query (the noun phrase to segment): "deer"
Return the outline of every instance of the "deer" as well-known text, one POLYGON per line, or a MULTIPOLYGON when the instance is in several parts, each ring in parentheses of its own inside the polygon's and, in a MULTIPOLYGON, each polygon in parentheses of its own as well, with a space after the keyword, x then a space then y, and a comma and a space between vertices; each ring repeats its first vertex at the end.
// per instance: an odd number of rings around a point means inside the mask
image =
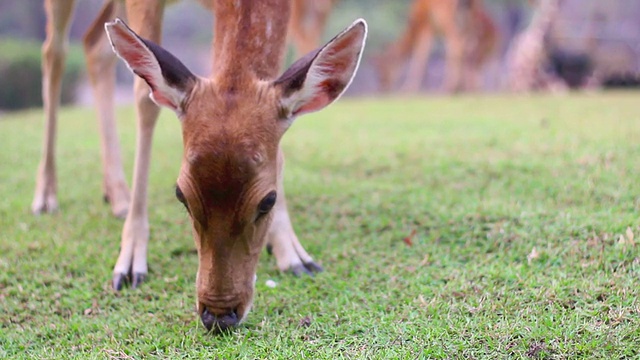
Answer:
MULTIPOLYGON (((123 228, 119 255, 113 270, 112 287, 119 291, 130 279, 132 287, 140 286, 147 274, 147 250, 149 238, 149 224, 147 212, 147 189, 153 131, 161 107, 172 109, 182 126, 183 154, 175 185, 175 196, 184 206, 189 217, 198 259, 196 278, 196 311, 207 331, 221 331, 235 327, 245 319, 252 305, 259 255, 265 246, 270 247, 281 270, 289 270, 295 274, 312 274, 323 269, 304 249, 294 231, 287 208, 283 182, 284 156, 280 143, 282 136, 299 116, 320 110, 334 102, 345 92, 357 72, 367 36, 367 22, 359 18, 324 45, 300 58, 278 76, 284 57, 290 11, 290 0, 217 0, 201 1, 215 16, 212 64, 212 73, 206 77, 195 75, 171 53, 159 45, 164 2, 152 0, 127 0, 124 6, 128 24, 118 17, 103 24, 108 38, 106 44, 90 29, 88 37, 97 53, 107 44, 135 75, 134 87, 137 130, 134 172, 130 203, 123 228)), ((46 71, 57 67, 61 61, 61 55, 73 1, 46 0, 50 33, 43 47, 46 71)), ((60 74, 51 71, 45 73, 45 88, 60 74)), ((50 101, 48 111, 55 110, 56 102, 50 101)), ((113 8, 101 12, 112 16, 113 8)))
POLYGON ((296 51, 296 56, 301 56, 315 49, 320 43, 329 15, 339 0, 292 0, 291 16, 288 33, 290 37, 290 42, 293 44, 296 51))
POLYGON ((478 89, 479 77, 482 69, 494 55, 497 49, 498 38, 496 25, 484 8, 483 0, 414 0, 410 9, 406 28, 397 41, 390 44, 381 55, 376 57, 375 63, 379 77, 381 89, 386 92, 392 89, 400 76, 401 66, 408 61, 408 70, 404 81, 400 87, 403 92, 418 92, 426 69, 434 38, 440 35, 444 40, 446 51, 446 73, 443 87, 446 92, 470 91, 478 89))
MULTIPOLYGON (((126 17, 124 0, 105 0, 104 4, 83 38, 84 50, 87 66, 87 72, 95 100, 100 133, 104 201, 110 204, 113 215, 118 218, 125 219, 130 203, 130 194, 124 172, 120 147, 114 113, 114 87, 116 56, 112 51, 103 29, 103 24, 110 19, 126 17)), ((57 116, 60 100, 60 89, 66 51, 69 25, 76 0, 45 0, 44 5, 47 19, 46 38, 42 50, 43 90, 43 104, 45 115, 45 132, 42 155, 36 176, 36 186, 31 208, 33 214, 53 213, 58 210, 56 162, 55 154, 57 123, 57 116)), ((294 46, 297 55, 302 56, 319 46, 321 38, 328 16, 337 0, 293 0, 288 32, 289 40, 294 46)), ((166 0, 167 6, 177 0, 166 0)))

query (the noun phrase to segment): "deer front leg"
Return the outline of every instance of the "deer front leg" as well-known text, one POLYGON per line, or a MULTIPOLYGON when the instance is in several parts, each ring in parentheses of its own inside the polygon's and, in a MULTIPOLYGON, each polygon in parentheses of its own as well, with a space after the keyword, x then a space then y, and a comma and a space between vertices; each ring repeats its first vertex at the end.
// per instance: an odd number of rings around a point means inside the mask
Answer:
POLYGON ((149 226, 147 206, 147 198, 148 176, 151 157, 152 139, 154 129, 160 109, 150 100, 148 85, 139 78, 135 78, 134 90, 136 99, 137 122, 138 126, 137 133, 131 208, 127 214, 122 233, 120 253, 114 269, 113 280, 113 288, 119 291, 130 276, 132 289, 136 287, 145 279, 147 272, 147 248, 149 237, 149 226))
MULTIPOLYGON (((152 139, 154 129, 160 109, 149 97, 150 89, 142 78, 136 77, 134 84, 134 93, 136 105, 137 128, 136 149, 130 209, 126 218, 122 233, 120 253, 113 272, 113 288, 117 290, 121 289, 129 276, 131 280, 131 287, 136 288, 145 278, 148 270, 147 261, 147 247, 149 239, 149 226, 147 206, 147 193, 149 169, 151 158, 152 139)), ((158 43, 160 39, 164 2, 156 1, 143 2, 126 1, 126 12, 132 28, 141 36, 158 43)))
POLYGON ((112 50, 104 29, 104 23, 113 19, 124 15, 123 4, 115 0, 107 0, 100 13, 85 35, 84 44, 88 73, 97 107, 101 139, 101 149, 103 168, 103 188, 105 200, 110 203, 112 212, 117 218, 125 218, 129 207, 129 191, 126 181, 122 163, 121 154, 114 112, 114 97, 116 56, 112 50))
POLYGON ((277 200, 273 210, 273 219, 267 234, 267 248, 276 258, 278 268, 282 271, 291 271, 294 275, 298 276, 304 273, 311 274, 322 271, 322 267, 313 260, 300 243, 293 229, 287 208, 284 190, 283 180, 284 162, 284 154, 279 147, 278 156, 278 179, 277 200))
POLYGON ((45 131, 42 155, 37 175, 35 193, 31 208, 33 214, 40 214, 44 212, 54 212, 58 209, 55 157, 55 148, 57 125, 57 114, 60 102, 61 81, 63 74, 69 24, 74 5, 74 0, 48 0, 44 2, 47 18, 46 39, 42 49, 42 89, 45 118, 45 131))

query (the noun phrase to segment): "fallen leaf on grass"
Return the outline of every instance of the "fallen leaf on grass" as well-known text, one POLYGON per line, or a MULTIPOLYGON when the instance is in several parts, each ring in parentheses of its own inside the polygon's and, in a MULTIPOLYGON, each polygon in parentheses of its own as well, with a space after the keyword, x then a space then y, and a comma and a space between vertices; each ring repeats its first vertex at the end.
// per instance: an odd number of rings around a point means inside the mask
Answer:
POLYGON ((536 260, 539 256, 539 254, 537 251, 535 247, 533 247, 531 251, 527 256, 527 260, 530 265, 535 258, 536 260))
POLYGON ((527 356, 531 358, 538 358, 541 352, 546 351, 546 347, 544 343, 542 342, 532 342, 529 347, 528 351, 526 353, 527 356))
POLYGON ((120 350, 116 350, 106 349, 104 351, 109 359, 116 359, 120 360, 125 359, 134 359, 134 357, 128 355, 124 352, 120 350))
POLYGON ((405 237, 403 240, 403 241, 406 245, 411 246, 413 245, 413 241, 412 241, 415 236, 417 232, 417 230, 415 229, 413 229, 409 236, 405 237))
POLYGON ((631 227, 628 227, 626 231, 626 234, 629 245, 630 243, 633 247, 635 244, 634 239, 634 235, 632 230, 631 227))
POLYGON ((172 283, 177 281, 178 279, 178 275, 177 275, 173 277, 164 277, 164 279, 162 279, 166 282, 164 283, 172 283))
POLYGON ((635 246, 634 235, 632 230, 629 226, 626 231, 626 237, 622 233, 619 237, 618 244, 621 245, 626 245, 635 246))
POLYGON ((429 301, 426 300, 422 294, 421 293, 418 297, 418 300, 420 304, 420 307, 423 308, 427 309, 432 306, 433 306, 436 301, 437 301, 437 297, 436 296, 432 297, 429 301))
POLYGON ((94 298, 92 301, 92 305, 91 307, 84 310, 83 313, 86 317, 87 316, 98 313, 100 309, 99 308, 97 299, 94 298))
POLYGON ((306 327, 310 326, 310 325, 312 321, 310 317, 308 316, 306 316, 300 320, 298 324, 299 327, 306 327))

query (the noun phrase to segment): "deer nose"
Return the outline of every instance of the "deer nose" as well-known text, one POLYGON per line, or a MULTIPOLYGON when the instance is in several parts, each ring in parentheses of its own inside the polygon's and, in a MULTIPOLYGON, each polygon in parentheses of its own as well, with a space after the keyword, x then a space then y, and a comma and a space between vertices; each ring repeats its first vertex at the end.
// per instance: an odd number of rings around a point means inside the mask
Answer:
POLYGON ((222 315, 215 315, 211 313, 205 308, 200 317, 204 326, 205 326, 207 330, 215 332, 219 332, 224 331, 238 324, 239 321, 236 310, 230 313, 222 315))

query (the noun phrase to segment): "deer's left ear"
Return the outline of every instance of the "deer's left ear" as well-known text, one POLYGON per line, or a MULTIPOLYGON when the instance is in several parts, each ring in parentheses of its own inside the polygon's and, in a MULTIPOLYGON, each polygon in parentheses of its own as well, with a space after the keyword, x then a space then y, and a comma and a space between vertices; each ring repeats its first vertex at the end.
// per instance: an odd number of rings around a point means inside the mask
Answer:
POLYGON ((339 98, 349 85, 356 73, 364 48, 367 32, 367 24, 363 19, 359 19, 321 48, 308 54, 297 61, 273 83, 281 91, 281 105, 290 119, 302 114, 320 110, 339 98))
POLYGON ((156 104, 170 108, 180 114, 183 109, 183 102, 193 87, 197 79, 176 57, 158 45, 140 37, 118 18, 114 22, 106 23, 105 28, 114 51, 125 62, 132 72, 144 80, 149 86, 151 90, 150 97, 156 104))

